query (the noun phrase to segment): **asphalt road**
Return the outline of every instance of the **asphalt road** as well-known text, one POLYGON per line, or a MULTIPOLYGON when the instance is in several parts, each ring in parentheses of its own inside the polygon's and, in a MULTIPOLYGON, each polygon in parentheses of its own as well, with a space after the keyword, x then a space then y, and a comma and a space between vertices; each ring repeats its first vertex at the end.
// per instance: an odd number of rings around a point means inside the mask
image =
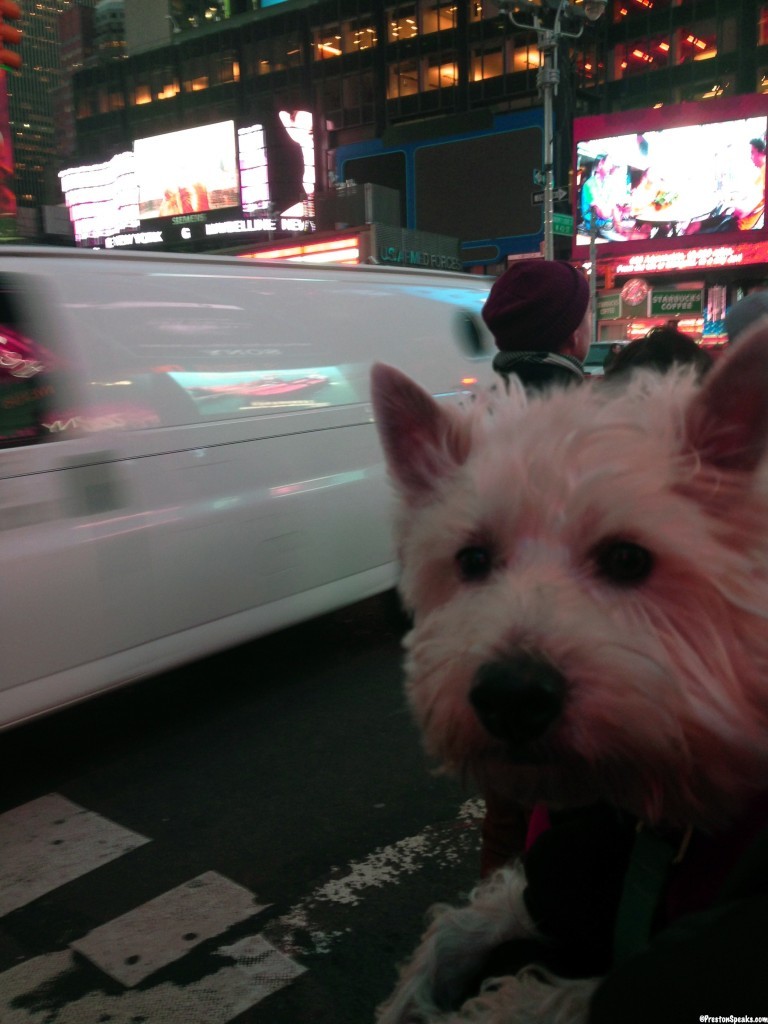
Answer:
POLYGON ((395 981, 395 966, 417 942, 428 905, 466 893, 477 880, 479 803, 474 792, 431 772, 402 698, 400 638, 403 628, 387 595, 106 696, 0 737, 4 768, 0 787, 0 1022, 13 1024, 366 1024, 395 981))

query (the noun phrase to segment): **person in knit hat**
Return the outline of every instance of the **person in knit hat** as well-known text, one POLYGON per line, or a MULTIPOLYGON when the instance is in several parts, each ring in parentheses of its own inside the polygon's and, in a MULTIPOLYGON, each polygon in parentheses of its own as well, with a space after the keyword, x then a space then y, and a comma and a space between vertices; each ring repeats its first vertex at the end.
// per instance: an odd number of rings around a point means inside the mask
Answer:
POLYGON ((590 345, 592 329, 589 286, 586 277, 568 262, 556 260, 529 259, 516 262, 494 282, 482 310, 483 319, 493 335, 499 350, 493 361, 493 368, 507 379, 511 373, 517 375, 526 387, 537 389, 554 384, 565 384, 584 380, 582 365, 590 345))

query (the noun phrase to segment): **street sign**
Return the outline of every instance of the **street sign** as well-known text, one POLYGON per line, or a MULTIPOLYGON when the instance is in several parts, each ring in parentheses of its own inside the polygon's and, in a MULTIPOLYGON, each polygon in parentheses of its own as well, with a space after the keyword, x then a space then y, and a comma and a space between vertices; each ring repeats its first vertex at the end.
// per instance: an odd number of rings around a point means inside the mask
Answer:
POLYGON ((574 224, 573 216, 569 214, 553 213, 553 233, 555 234, 568 236, 573 234, 574 224))
MULTIPOLYGON (((568 189, 561 187, 555 187, 553 190, 553 202, 563 202, 568 196, 568 189)), ((545 190, 536 191, 531 193, 531 201, 534 206, 544 204, 545 190)))

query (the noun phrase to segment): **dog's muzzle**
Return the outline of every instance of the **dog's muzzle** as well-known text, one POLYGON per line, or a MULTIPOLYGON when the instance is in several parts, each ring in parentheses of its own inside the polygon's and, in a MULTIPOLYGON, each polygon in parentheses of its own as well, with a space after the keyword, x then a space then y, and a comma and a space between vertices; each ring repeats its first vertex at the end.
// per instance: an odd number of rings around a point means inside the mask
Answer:
POLYGON ((469 698, 481 723, 490 734, 507 742, 513 747, 525 745, 541 737, 562 712, 566 691, 566 680, 553 666, 543 659, 526 653, 520 653, 506 660, 485 664, 478 669, 469 698))

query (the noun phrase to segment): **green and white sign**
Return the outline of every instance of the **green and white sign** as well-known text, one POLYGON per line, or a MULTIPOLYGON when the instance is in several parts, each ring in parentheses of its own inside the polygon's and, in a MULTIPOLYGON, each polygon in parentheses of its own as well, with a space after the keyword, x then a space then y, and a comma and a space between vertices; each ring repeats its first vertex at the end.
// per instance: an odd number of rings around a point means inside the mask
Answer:
POLYGON ((651 306, 650 313, 651 317, 673 316, 691 314, 700 314, 703 309, 703 289, 660 289, 654 288, 651 293, 651 306))
POLYGON ((621 318, 622 314, 622 305, 620 292, 608 293, 597 296, 597 316, 598 320, 608 320, 621 318))

